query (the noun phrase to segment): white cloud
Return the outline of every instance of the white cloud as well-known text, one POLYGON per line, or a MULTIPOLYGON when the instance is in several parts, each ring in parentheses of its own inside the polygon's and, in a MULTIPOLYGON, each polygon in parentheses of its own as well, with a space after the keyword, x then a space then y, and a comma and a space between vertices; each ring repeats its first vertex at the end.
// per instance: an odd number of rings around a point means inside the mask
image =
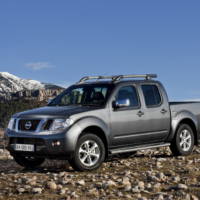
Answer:
POLYGON ((51 68, 54 66, 52 65, 48 62, 33 62, 31 63, 26 63, 25 66, 31 69, 36 71, 37 70, 41 70, 47 68, 51 68))

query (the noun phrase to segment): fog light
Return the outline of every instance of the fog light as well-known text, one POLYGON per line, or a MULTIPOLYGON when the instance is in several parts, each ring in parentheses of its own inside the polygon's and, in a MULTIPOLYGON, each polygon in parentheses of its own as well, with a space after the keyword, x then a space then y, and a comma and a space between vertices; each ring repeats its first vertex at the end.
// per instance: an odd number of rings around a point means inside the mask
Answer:
POLYGON ((56 141, 58 140, 54 141, 53 140, 52 145, 53 147, 58 146, 60 146, 61 142, 60 144, 60 141, 56 141))

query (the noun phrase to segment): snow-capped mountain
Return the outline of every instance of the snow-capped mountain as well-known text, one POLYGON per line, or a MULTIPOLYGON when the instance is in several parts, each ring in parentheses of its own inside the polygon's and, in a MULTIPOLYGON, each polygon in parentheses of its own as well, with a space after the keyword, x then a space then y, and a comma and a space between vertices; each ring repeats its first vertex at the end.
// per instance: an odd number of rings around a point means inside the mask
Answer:
POLYGON ((0 96, 5 96, 10 93, 15 93, 20 91, 29 90, 33 90, 50 89, 60 89, 62 88, 56 85, 43 83, 42 83, 38 81, 34 80, 23 79, 11 74, 7 72, 0 72, 0 96))

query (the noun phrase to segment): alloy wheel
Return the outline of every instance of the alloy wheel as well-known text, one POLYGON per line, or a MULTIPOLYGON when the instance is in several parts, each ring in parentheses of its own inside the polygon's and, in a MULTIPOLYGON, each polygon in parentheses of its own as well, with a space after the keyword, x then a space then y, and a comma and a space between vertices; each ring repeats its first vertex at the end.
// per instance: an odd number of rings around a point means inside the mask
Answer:
POLYGON ((100 157, 100 148, 99 146, 95 141, 91 140, 87 140, 85 141, 80 145, 79 152, 79 158, 82 164, 88 167, 94 166, 98 161, 100 157))

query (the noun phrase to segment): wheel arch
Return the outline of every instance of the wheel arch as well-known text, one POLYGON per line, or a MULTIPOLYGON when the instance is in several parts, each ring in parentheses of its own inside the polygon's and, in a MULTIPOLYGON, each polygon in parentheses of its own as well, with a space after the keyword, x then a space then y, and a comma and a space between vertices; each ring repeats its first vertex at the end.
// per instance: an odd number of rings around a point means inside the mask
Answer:
POLYGON ((172 121, 172 130, 171 139, 173 139, 175 135, 177 132, 177 131, 181 124, 185 124, 189 125, 192 129, 194 134, 195 145, 199 144, 198 143, 198 137, 199 139, 198 132, 198 120, 196 116, 189 112, 185 111, 185 112, 178 113, 174 119, 172 121))
POLYGON ((198 143, 197 133, 197 129, 195 124, 194 121, 190 120, 192 119, 187 118, 182 120, 181 120, 178 125, 176 129, 176 133, 180 125, 185 124, 189 125, 191 128, 194 134, 194 144, 197 145, 198 143))
POLYGON ((107 157, 108 153, 108 142, 105 134, 103 130, 99 126, 93 125, 91 126, 89 126, 84 129, 79 136, 78 139, 84 135, 87 135, 85 134, 89 133, 93 134, 97 136, 101 139, 105 146, 106 154, 107 157))
POLYGON ((108 152, 110 138, 109 140, 109 128, 107 124, 102 120, 98 118, 94 117, 87 117, 82 119, 81 119, 77 122, 67 131, 66 136, 66 146, 68 150, 68 151, 72 152, 75 150, 78 139, 83 135, 87 133, 92 133, 100 137, 105 145, 106 151, 107 154, 108 152))

